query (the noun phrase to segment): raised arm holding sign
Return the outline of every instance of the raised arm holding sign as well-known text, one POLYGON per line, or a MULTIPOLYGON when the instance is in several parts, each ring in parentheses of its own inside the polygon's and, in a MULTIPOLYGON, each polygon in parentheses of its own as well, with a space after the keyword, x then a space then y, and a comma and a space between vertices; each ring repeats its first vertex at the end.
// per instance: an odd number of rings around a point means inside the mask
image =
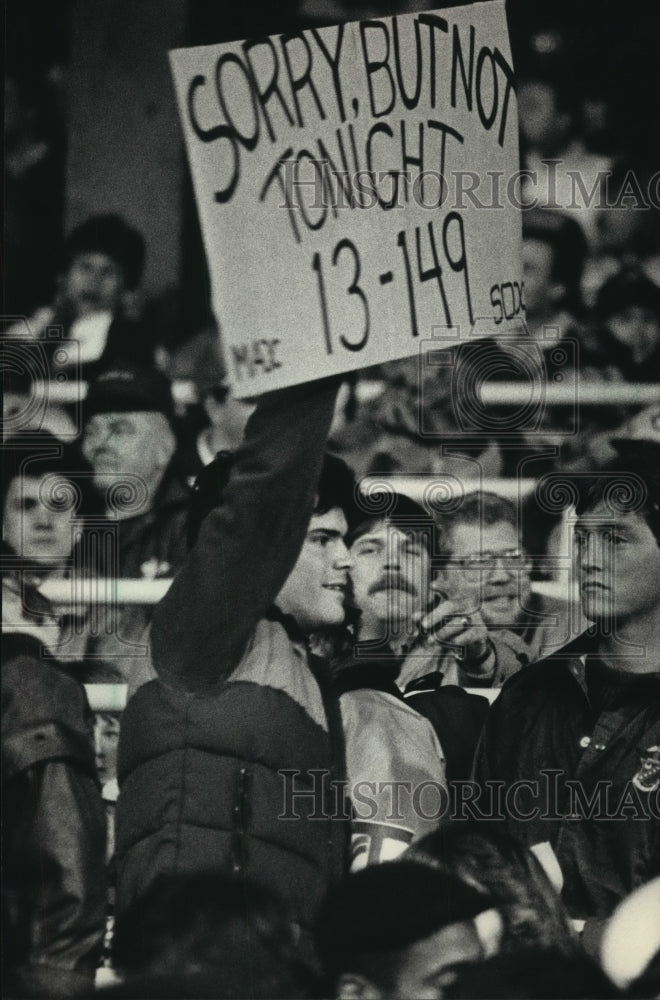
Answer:
POLYGON ((309 658, 304 633, 343 622, 348 555, 342 539, 347 528, 343 507, 352 500, 352 479, 343 499, 337 458, 330 474, 322 474, 323 456, 337 389, 334 379, 264 395, 248 424, 245 441, 236 454, 221 500, 203 521, 197 542, 154 613, 152 632, 153 661, 158 677, 138 689, 123 715, 118 772, 120 788, 117 817, 117 922, 159 876, 216 868, 265 883, 280 894, 301 926, 310 926, 314 909, 328 884, 343 871, 347 828, 334 782, 343 779, 343 741, 338 703, 327 667, 309 658), (284 768, 291 776, 297 812, 290 823, 280 821, 286 806, 284 768))

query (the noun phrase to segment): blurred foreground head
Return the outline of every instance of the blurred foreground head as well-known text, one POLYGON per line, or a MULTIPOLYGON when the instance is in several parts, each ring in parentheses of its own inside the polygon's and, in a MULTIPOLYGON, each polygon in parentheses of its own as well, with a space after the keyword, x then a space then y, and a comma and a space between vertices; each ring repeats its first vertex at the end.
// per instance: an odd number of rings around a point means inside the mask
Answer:
POLYGON ((211 871, 160 877, 117 924, 113 948, 116 968, 126 979, 121 996, 158 996, 235 998, 300 997, 308 994, 312 977, 298 957, 295 931, 286 914, 286 907, 276 895, 262 886, 233 878, 223 872, 211 871))
POLYGON ((320 910, 317 923, 317 944, 327 978, 326 994, 346 998, 390 998, 401 997, 442 998, 463 964, 476 961, 498 950, 502 921, 488 896, 450 874, 412 860, 401 860, 371 866, 350 875, 330 892, 320 910))

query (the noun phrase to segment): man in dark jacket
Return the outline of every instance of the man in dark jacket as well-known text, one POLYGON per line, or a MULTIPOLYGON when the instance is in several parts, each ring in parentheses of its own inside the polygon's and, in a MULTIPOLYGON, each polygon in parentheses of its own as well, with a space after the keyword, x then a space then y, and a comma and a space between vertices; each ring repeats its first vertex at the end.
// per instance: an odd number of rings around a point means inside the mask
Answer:
POLYGON ((82 687, 53 664, 42 661, 42 644, 32 635, 15 634, 3 636, 2 693, 3 905, 3 991, 6 996, 65 998, 92 988, 103 941, 106 904, 105 851, 105 815, 95 767, 92 739, 92 716, 82 687))
POLYGON ((344 776, 343 736, 338 702, 328 670, 308 652, 306 637, 311 631, 343 622, 349 558, 343 541, 352 494, 342 496, 339 460, 322 476, 323 455, 336 397, 336 383, 327 381, 262 396, 231 469, 221 503, 204 519, 196 542, 165 597, 155 609, 151 632, 153 664, 159 678, 142 685, 128 703, 122 722, 118 766, 120 790, 117 817, 118 924, 130 903, 142 895, 159 874, 215 868, 255 878, 284 897, 300 925, 309 927, 315 909, 328 884, 345 870, 348 833, 334 782, 344 776))
MULTIPOLYGON (((117 364, 91 383, 84 407, 83 453, 93 469, 95 486, 103 493, 108 521, 98 529, 104 534, 98 541, 98 551, 114 560, 113 564, 85 569, 92 574, 102 572, 111 577, 144 578, 170 577, 186 555, 186 523, 190 492, 186 483, 177 475, 175 464, 176 438, 174 428, 174 408, 169 381, 160 373, 129 364, 117 364)), ((115 617, 103 622, 89 642, 86 655, 113 662, 128 680, 148 651, 143 635, 149 621, 151 608, 144 605, 124 605, 111 611, 115 617)))
POLYGON ((606 473, 576 479, 575 560, 584 614, 593 624, 582 636, 551 657, 538 662, 508 680, 488 716, 477 758, 476 775, 483 787, 480 805, 487 809, 500 784, 505 783, 504 810, 510 829, 528 845, 550 842, 564 878, 563 898, 573 919, 606 918, 621 899, 660 871, 660 484, 656 457, 647 442, 619 442, 620 458, 606 473))

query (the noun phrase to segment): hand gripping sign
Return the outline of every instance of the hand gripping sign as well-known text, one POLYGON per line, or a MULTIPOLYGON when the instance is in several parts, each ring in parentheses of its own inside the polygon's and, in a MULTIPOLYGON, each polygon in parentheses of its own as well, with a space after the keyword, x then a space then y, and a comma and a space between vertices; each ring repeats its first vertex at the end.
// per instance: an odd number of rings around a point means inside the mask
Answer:
POLYGON ((523 306, 520 273, 520 213, 514 179, 518 166, 518 122, 504 0, 355 23, 232 43, 172 51, 170 57, 210 273, 214 310, 222 332, 229 376, 239 397, 417 354, 419 339, 441 325, 493 336, 519 323, 523 306))

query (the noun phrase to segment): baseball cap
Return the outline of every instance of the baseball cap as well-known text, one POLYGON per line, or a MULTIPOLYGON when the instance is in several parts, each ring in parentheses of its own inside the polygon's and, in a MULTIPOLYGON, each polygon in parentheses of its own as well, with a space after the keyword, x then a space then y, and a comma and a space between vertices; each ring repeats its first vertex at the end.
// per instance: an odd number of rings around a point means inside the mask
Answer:
POLYGON ((327 968, 337 973, 349 970, 353 957, 367 951, 379 952, 406 947, 453 923, 469 921, 497 905, 494 898, 451 875, 418 861, 398 860, 374 865, 349 875, 329 891, 318 913, 315 930, 318 947, 327 968))
POLYGON ((170 382, 161 372, 141 366, 126 364, 121 364, 112 367, 98 375, 94 381, 90 383, 84 406, 84 415, 86 420, 95 414, 121 412, 155 412, 162 413, 170 423, 174 422, 175 414, 170 382))

